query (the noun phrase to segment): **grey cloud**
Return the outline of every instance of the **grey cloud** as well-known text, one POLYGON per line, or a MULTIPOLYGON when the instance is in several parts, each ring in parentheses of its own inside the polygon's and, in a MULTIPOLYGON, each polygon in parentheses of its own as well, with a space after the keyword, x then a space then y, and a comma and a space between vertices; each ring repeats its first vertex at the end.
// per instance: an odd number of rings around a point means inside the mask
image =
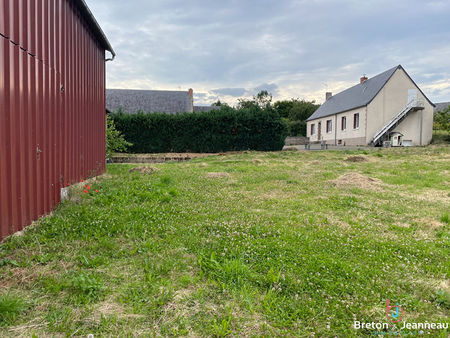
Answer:
POLYGON ((261 91, 265 90, 272 94, 273 96, 277 96, 279 92, 279 86, 273 83, 271 84, 263 84, 254 88, 253 90, 256 94, 260 92, 261 91))
POLYGON ((239 97, 244 96, 247 91, 245 88, 220 88, 222 89, 217 89, 210 91, 213 93, 219 95, 230 96, 235 97, 239 97))
MULTIPOLYGON (((161 86, 201 86, 205 89, 214 89, 211 94, 238 97, 261 87, 254 85, 259 83, 272 84, 277 83, 277 87, 262 88, 281 96, 297 87, 296 95, 307 96, 319 90, 325 91, 323 84, 331 85, 336 81, 352 83, 363 74, 374 74, 400 64, 417 76, 419 85, 445 80, 450 83, 447 69, 450 69, 450 58, 441 50, 450 44, 450 27, 447 20, 450 15, 450 3, 446 1, 399 0, 394 2, 386 0, 368 0, 363 2, 354 0, 334 1, 330 0, 314 1, 292 0, 269 1, 231 0, 223 2, 200 0, 183 1, 179 0, 131 0, 126 2, 119 0, 87 0, 94 14, 104 29, 118 55, 116 61, 108 65, 108 83, 112 86, 137 83, 151 83, 154 90, 161 86), (421 74, 434 74, 429 77, 421 74)), ((432 100, 450 100, 442 96, 446 91, 441 89, 432 100)))

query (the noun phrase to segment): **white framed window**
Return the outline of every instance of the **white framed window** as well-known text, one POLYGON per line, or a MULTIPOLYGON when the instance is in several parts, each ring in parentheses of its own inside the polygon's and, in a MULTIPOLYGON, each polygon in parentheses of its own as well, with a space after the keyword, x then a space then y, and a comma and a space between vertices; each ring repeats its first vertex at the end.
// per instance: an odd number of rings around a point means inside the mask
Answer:
POLYGON ((331 133, 332 131, 332 120, 327 120, 326 123, 326 129, 327 133, 331 133))
POLYGON ((315 133, 315 124, 311 124, 310 129, 310 131, 311 135, 315 135, 316 131, 315 133))
POLYGON ((344 115, 341 119, 341 130, 344 131, 346 130, 346 118, 344 115))
POLYGON ((353 120, 353 129, 359 129, 359 113, 355 113, 353 117, 354 117, 353 120))

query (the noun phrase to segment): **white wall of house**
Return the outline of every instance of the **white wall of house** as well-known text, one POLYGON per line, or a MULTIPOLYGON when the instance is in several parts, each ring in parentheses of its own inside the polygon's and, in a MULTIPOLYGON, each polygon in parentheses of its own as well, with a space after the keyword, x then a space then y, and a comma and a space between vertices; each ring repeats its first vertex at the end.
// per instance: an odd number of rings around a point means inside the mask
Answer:
POLYGON ((425 145, 430 143, 432 135, 433 121, 433 107, 426 99, 402 69, 398 69, 374 99, 367 107, 367 124, 366 143, 370 143, 373 137, 378 131, 407 105, 408 101, 408 90, 412 89, 416 89, 418 94, 418 98, 424 102, 425 109, 420 111, 416 111, 409 114, 393 131, 403 133, 403 140, 412 140, 411 145, 425 145), (422 128, 422 139, 420 134, 422 128))
POLYGON ((366 115, 366 107, 361 107, 356 109, 350 110, 339 114, 313 120, 307 122, 307 137, 309 137, 310 142, 325 141, 329 144, 333 144, 341 142, 342 144, 349 145, 365 145, 366 115), (354 115, 359 113, 359 127, 354 128, 354 115), (332 128, 331 132, 327 132, 326 128, 328 120, 332 120, 332 128), (342 117, 346 117, 346 126, 345 130, 342 130, 342 117), (315 124, 315 134, 311 134, 311 125, 315 124), (318 129, 319 123, 321 124, 320 140, 318 129))

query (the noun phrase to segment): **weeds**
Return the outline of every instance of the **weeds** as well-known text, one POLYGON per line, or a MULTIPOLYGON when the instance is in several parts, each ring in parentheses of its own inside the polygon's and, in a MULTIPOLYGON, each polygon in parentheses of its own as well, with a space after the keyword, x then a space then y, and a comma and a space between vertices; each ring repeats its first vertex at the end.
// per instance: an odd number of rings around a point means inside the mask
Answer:
POLYGON ((8 293, 4 293, 0 295, 0 326, 9 326, 14 324, 17 320, 20 315, 25 312, 28 307, 26 301, 22 297, 8 293))

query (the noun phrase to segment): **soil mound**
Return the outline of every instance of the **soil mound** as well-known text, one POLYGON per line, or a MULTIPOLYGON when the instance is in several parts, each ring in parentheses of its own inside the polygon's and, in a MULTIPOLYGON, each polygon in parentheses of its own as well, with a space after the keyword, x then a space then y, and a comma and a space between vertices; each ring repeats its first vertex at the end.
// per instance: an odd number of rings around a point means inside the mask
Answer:
POLYGON ((366 158, 362 156, 351 156, 345 159, 346 162, 366 162, 368 161, 367 158, 366 158))
POLYGON ((360 174, 356 172, 349 172, 330 182, 338 187, 344 187, 348 186, 360 188, 364 189, 377 191, 382 189, 382 182, 378 179, 373 178, 360 174))

